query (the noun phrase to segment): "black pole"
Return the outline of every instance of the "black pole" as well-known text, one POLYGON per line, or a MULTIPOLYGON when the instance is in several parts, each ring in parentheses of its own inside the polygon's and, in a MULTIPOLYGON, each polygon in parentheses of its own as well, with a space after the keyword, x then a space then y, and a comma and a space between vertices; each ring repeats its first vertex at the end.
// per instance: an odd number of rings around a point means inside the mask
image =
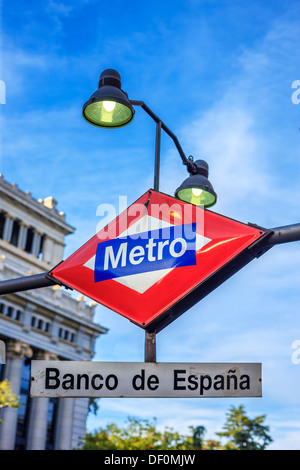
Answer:
POLYGON ((154 189, 155 191, 159 191, 159 183, 160 163, 160 151, 161 131, 161 121, 156 122, 156 132, 155 153, 155 157, 154 178, 154 189))
POLYGON ((11 279, 0 282, 0 295, 18 292, 33 289, 39 288, 46 287, 57 284, 57 282, 47 277, 48 273, 39 274, 30 276, 26 276, 19 278, 11 279))
POLYGON ((300 240, 300 223, 296 224, 294 224, 270 229, 271 233, 266 242, 267 244, 271 246, 279 244, 291 242, 298 241, 300 240))

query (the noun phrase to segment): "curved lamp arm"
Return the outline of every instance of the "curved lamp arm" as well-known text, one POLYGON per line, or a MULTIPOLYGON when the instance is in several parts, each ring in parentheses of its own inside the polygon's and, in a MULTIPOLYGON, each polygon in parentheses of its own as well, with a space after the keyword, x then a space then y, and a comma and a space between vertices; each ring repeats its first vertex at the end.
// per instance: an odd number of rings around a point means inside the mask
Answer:
POLYGON ((196 173, 197 169, 193 161, 192 156, 187 158, 176 136, 146 104, 142 101, 130 100, 130 103, 134 106, 140 106, 156 123, 156 133, 155 156, 154 181, 154 190, 158 192, 159 186, 159 178, 160 156, 160 151, 161 129, 162 129, 170 136, 174 143, 178 151, 184 165, 186 165, 189 173, 196 173))

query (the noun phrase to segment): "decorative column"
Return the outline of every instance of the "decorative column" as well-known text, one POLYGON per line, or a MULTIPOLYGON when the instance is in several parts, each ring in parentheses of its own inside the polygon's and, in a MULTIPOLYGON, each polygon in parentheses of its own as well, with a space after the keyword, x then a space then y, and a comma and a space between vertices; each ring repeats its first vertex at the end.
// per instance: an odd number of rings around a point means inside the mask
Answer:
POLYGON ((89 409, 89 398, 83 398, 75 398, 73 418, 73 422, 72 445, 72 449, 77 449, 83 446, 83 440, 86 434, 86 422, 89 409))
POLYGON ((54 245, 53 261, 52 259, 53 264, 56 264, 60 262, 63 258, 64 244, 57 241, 56 241, 54 245))
POLYGON ((25 249, 27 236, 28 230, 28 228, 26 224, 24 224, 21 220, 20 225, 20 227, 18 241, 18 247, 24 249, 25 249))
POLYGON ((67 398, 59 398, 58 416, 58 420, 57 424, 56 429, 55 450, 72 450, 72 436, 73 420, 74 398, 67 397, 67 398))
POLYGON ((32 254, 36 256, 37 258, 39 255, 39 253, 41 241, 41 236, 39 232, 35 231, 34 232, 33 239, 32 250, 32 254))
MULTIPOLYGON (((18 340, 12 340, 6 344, 6 354, 5 377, 10 383, 12 393, 16 394, 18 396, 20 392, 21 376, 23 361, 25 357, 32 357, 32 351, 29 345, 18 340)), ((14 450, 15 444, 16 433, 18 413, 18 409, 9 407, 3 409, 3 415, 2 422, 0 426, 0 449, 5 450, 14 450)))
MULTIPOLYGON (((32 397, 31 400, 27 439, 26 450, 45 450, 47 433, 47 417, 48 413, 49 397, 32 397)), ((58 360, 57 356, 51 353, 44 351, 39 351, 34 359, 39 360, 58 360)))
POLYGON ((50 264, 54 264, 53 259, 54 245, 54 241, 48 235, 45 239, 44 245, 43 256, 43 261, 45 261, 49 263, 50 264))
POLYGON ((14 220, 12 216, 6 214, 5 219, 3 233, 3 239, 7 241, 10 241, 11 239, 13 227, 13 222, 14 220))

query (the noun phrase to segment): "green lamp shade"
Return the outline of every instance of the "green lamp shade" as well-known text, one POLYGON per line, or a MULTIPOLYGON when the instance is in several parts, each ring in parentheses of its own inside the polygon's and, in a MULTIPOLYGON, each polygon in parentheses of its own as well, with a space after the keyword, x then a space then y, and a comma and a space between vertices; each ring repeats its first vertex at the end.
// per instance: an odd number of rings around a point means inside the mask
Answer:
POLYGON ((108 128, 116 128, 124 126, 130 123, 134 116, 134 110, 125 92, 121 90, 121 79, 119 73, 113 69, 107 69, 100 74, 100 76, 98 88, 84 105, 82 110, 83 116, 89 123, 99 127, 108 128))
POLYGON ((176 195, 178 199, 195 205, 202 205, 205 207, 210 207, 216 203, 216 199, 215 195, 203 189, 197 188, 185 188, 180 190, 179 190, 176 195))
POLYGON ((127 106, 123 104, 113 101, 106 100, 104 101, 97 101, 87 105, 84 111, 84 116, 87 121, 97 126, 102 127, 109 128, 109 127, 113 128, 125 126, 127 124, 132 120, 133 116, 132 110, 127 106))
POLYGON ((175 192, 175 197, 183 201, 196 205, 203 205, 205 208, 213 206, 217 200, 217 196, 214 190, 212 185, 208 179, 208 166, 206 162, 202 160, 197 160, 194 165, 194 169, 192 174, 185 180, 175 192))

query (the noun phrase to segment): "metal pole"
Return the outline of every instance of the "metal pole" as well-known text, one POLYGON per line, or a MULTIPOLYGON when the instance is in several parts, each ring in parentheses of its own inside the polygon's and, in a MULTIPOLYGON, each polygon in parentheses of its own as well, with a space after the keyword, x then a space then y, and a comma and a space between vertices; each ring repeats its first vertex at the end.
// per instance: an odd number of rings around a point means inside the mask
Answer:
POLYGON ((154 189, 155 191, 159 191, 159 182, 160 162, 160 152, 161 132, 161 121, 156 122, 156 132, 155 153, 155 157, 154 178, 154 189))
POLYGON ((6 280, 0 282, 0 295, 18 292, 33 289, 39 288, 46 287, 57 284, 57 282, 47 277, 48 273, 39 274, 30 276, 26 276, 19 278, 6 280))
POLYGON ((296 241, 300 241, 300 223, 296 224, 294 224, 270 229, 272 233, 270 235, 266 241, 267 245, 273 246, 273 245, 296 241))
POLYGON ((146 331, 145 334, 145 362, 156 362, 156 333, 154 332, 150 332, 146 331))

